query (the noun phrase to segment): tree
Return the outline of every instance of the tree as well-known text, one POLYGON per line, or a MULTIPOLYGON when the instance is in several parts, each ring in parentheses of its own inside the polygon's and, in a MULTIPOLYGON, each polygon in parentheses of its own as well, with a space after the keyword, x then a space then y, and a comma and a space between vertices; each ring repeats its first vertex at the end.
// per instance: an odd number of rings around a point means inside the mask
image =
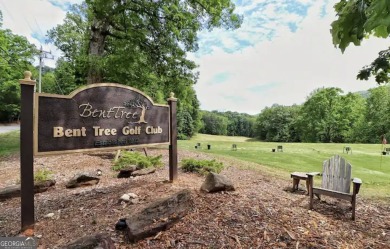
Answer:
POLYGON ((241 113, 228 111, 226 112, 214 112, 217 113, 217 114, 227 118, 228 122, 227 127, 227 135, 230 136, 240 136, 253 137, 254 135, 254 131, 255 117, 251 115, 245 113, 241 113))
POLYGON ((289 106, 273 105, 262 110, 258 116, 256 122, 256 135, 260 139, 265 141, 280 142, 295 142, 299 141, 296 130, 296 122, 299 111, 299 106, 289 106))
POLYGON ((177 125, 178 139, 186 140, 187 139, 191 137, 195 134, 195 130, 194 123, 190 114, 186 111, 181 111, 179 110, 177 114, 177 125))
POLYGON ((20 109, 20 87, 18 82, 14 81, 7 81, 2 83, 0 86, 0 121, 6 121, 11 122, 19 119, 20 109))
MULTIPOLYGON (((333 39, 333 44, 339 48, 344 52, 347 47, 352 43, 357 46, 360 46, 362 40, 371 36, 374 36, 384 38, 388 38, 390 33, 390 20, 389 16, 390 8, 390 1, 386 0, 340 0, 334 7, 338 17, 331 25, 331 31, 333 39)), ((378 84, 389 82, 390 64, 389 65, 390 53, 390 49, 379 52, 379 57, 373 61, 370 65, 364 67, 358 74, 357 79, 367 80, 371 76, 375 76, 375 79, 378 84)))
POLYGON ((202 121, 202 125, 200 131, 202 133, 211 134, 215 134, 233 136, 239 136, 254 137, 255 131, 254 132, 255 122, 255 117, 251 115, 244 113, 233 112, 229 111, 225 112, 214 111, 210 112, 206 111, 203 111, 202 121), (222 131, 215 131, 221 127, 222 131), (219 122, 219 124, 212 123, 214 122, 219 122))
POLYGON ((340 140, 347 142, 364 142, 363 137, 364 138, 363 134, 365 123, 363 123, 364 119, 364 115, 366 108, 366 102, 364 98, 360 94, 352 93, 348 93, 348 94, 341 96, 341 108, 340 113, 341 117, 339 125, 341 131, 340 136, 340 140))
POLYGON ((200 131, 201 133, 215 135, 227 135, 227 130, 228 120, 227 118, 222 116, 223 115, 219 115, 217 111, 210 112, 206 111, 202 111, 202 117, 203 125, 201 130, 200 131))
POLYGON ((178 109, 190 113, 196 127, 199 127, 199 106, 193 86, 196 82, 198 75, 195 71, 196 67, 195 63, 187 59, 187 52, 193 52, 198 49, 197 38, 197 32, 202 29, 211 29, 215 27, 221 27, 229 29, 239 27, 242 21, 241 17, 234 13, 234 4, 229 0, 191 0, 179 1, 175 0, 161 1, 154 1, 88 0, 83 5, 74 5, 65 18, 64 23, 49 31, 49 38, 58 48, 64 52, 64 58, 56 65, 59 70, 56 75, 61 86, 68 89, 74 88, 82 84, 101 82, 117 82, 137 88, 149 95, 159 103, 165 103, 166 97, 173 91, 178 99, 178 109))
POLYGON ((100 82, 103 77, 100 61, 107 51, 107 42, 112 39, 138 45, 134 48, 144 52, 147 59, 151 59, 156 64, 166 64, 172 71, 172 64, 184 73, 188 73, 186 65, 188 61, 184 57, 186 51, 194 51, 197 49, 196 38, 196 32, 203 28, 223 27, 230 28, 237 28, 241 23, 240 17, 233 13, 234 9, 234 4, 229 0, 195 0, 179 1, 175 0, 161 1, 146 1, 96 0, 87 0, 88 12, 87 16, 90 26, 90 36, 88 50, 89 60, 88 83, 100 82))
POLYGON ((370 94, 367 100, 367 104, 364 117, 364 128, 365 142, 373 143, 377 143, 379 141, 379 137, 384 134, 386 135, 390 135, 390 122, 388 117, 390 112, 390 86, 380 86, 369 90, 370 94))
POLYGON ((314 91, 308 98, 302 107, 298 123, 302 141, 309 142, 353 142, 358 141, 362 138, 360 130, 365 110, 365 101, 361 95, 353 93, 342 95, 343 91, 339 88, 330 87, 332 88, 321 88, 314 91))
POLYGON ((50 37, 60 49, 64 51, 66 57, 76 62, 76 51, 80 51, 79 62, 83 63, 87 72, 86 83, 92 83, 101 82, 115 72, 121 77, 134 76, 126 72, 126 65, 130 65, 148 78, 147 71, 154 72, 159 76, 170 78, 184 77, 193 81, 196 76, 192 71, 195 67, 194 63, 186 59, 186 52, 196 51, 198 47, 196 34, 200 29, 217 27, 236 28, 240 26, 242 20, 239 16, 233 13, 234 7, 230 0, 196 0, 178 1, 174 0, 164 1, 146 1, 94 0, 87 0, 86 4, 74 6, 66 17, 64 24, 58 26, 49 32, 50 37))
POLYGON ((1 11, 0 13, 0 122, 5 121, 13 121, 18 119, 20 111, 20 89, 18 79, 22 78, 24 71, 29 70, 33 72, 33 75, 37 75, 32 63, 34 56, 38 53, 36 48, 28 42, 26 38, 18 35, 13 34, 9 29, 2 29, 2 24, 1 11))
POLYGON ((321 88, 316 90, 311 94, 303 105, 301 110, 300 127, 300 132, 302 136, 302 140, 306 142, 340 142, 341 131, 339 125, 340 119, 345 118, 340 116, 341 104, 341 99, 340 95, 342 92, 341 88, 321 88))

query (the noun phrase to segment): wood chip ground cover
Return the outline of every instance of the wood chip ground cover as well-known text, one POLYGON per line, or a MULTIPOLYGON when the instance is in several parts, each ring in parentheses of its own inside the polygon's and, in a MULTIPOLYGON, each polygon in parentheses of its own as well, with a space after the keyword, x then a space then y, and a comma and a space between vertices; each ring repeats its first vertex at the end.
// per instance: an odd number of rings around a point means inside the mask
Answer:
MULTIPOLYGON (((351 221, 351 204, 345 201, 324 197, 322 201, 315 200, 315 211, 308 210, 308 197, 301 191, 290 193, 292 182, 287 174, 283 180, 257 170, 247 169, 248 164, 255 168, 256 164, 228 159, 217 158, 224 162, 225 168, 221 173, 231 179, 236 187, 236 191, 208 194, 198 191, 205 178, 195 174, 179 172, 179 180, 172 184, 165 182, 168 178, 168 151, 164 149, 151 149, 147 152, 152 156, 163 155, 164 168, 158 170, 153 174, 132 178, 116 178, 117 173, 111 170, 114 153, 78 154, 35 158, 34 169, 44 168, 52 171, 57 182, 55 188, 35 196, 36 220, 35 235, 40 237, 39 248, 56 248, 83 236, 98 233, 108 233, 115 242, 117 248, 390 248, 390 211, 389 202, 369 199, 358 196, 356 221, 351 221), (124 235, 115 229, 115 223, 120 219, 138 210, 154 200, 171 194, 185 188, 191 189, 195 205, 193 211, 170 229, 135 244, 127 244, 124 235), (76 174, 82 172, 96 172, 99 168, 103 173, 97 186, 72 189, 65 189, 66 181, 76 174), (119 203, 120 196, 130 192, 137 194, 140 199, 138 204, 119 203), (50 213, 54 213, 53 217, 44 217, 50 213)), ((15 198, 0 203, 0 236, 15 236, 19 234, 20 224, 20 198, 15 198)), ((19 159, 14 157, 0 162, 0 188, 19 182, 19 159)), ((184 158, 213 159, 213 155, 179 150, 179 161, 184 158)))

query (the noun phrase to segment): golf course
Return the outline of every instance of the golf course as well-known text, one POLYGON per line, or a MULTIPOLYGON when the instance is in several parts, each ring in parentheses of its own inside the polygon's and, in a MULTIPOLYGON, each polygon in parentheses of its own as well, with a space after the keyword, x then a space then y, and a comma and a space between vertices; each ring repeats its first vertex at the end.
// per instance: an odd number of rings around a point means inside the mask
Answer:
POLYGON ((219 136, 199 134, 189 140, 178 140, 179 148, 190 150, 199 150, 219 156, 236 158, 242 161, 241 167, 247 167, 244 162, 252 162, 258 164, 255 170, 261 170, 280 177, 284 177, 289 182, 289 173, 297 171, 302 172, 322 172, 322 162, 332 156, 337 154, 343 157, 352 164, 352 176, 360 178, 363 182, 360 194, 366 197, 390 197, 390 155, 382 155, 382 144, 350 144, 326 143, 284 143, 262 142, 254 139, 243 137, 219 136), (343 147, 349 146, 352 150, 347 154, 343 147), (277 146, 283 146, 283 153, 276 150, 277 146), (236 144, 238 150, 232 150, 232 144, 236 144), (198 142, 202 145, 198 148, 195 148, 198 142), (209 150, 207 145, 211 145, 209 150), (275 148, 275 152, 271 151, 275 148))

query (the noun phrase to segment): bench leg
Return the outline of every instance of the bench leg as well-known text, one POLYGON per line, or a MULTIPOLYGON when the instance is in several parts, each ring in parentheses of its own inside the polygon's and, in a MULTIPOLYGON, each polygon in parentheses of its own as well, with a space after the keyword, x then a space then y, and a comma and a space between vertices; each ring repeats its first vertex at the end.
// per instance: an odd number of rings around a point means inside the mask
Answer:
POLYGON ((310 198, 309 207, 309 209, 313 209, 313 203, 314 193, 313 195, 312 190, 309 194, 310 198))
POLYGON ((309 180, 306 180, 307 196, 308 194, 309 196, 309 189, 310 183, 309 185, 309 180))
POLYGON ((309 205, 309 209, 313 209, 313 199, 314 195, 313 190, 313 176, 309 175, 308 176, 307 182, 309 183, 309 194, 310 198, 309 205))
POLYGON ((293 179, 293 192, 297 190, 298 190, 298 186, 299 186, 300 179, 294 178, 293 179))
POLYGON ((353 195, 352 198, 352 220, 355 220, 355 215, 356 201, 356 195, 353 195))

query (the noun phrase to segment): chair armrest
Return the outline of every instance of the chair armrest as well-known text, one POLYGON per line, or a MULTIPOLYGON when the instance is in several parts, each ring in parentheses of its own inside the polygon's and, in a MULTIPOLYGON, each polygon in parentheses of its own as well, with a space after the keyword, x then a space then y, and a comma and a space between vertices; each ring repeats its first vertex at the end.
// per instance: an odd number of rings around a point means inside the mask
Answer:
POLYGON ((305 175, 309 176, 313 176, 320 175, 322 174, 319 172, 310 172, 305 175))
POLYGON ((352 180, 353 184, 353 192, 354 194, 358 194, 360 189, 360 187, 362 183, 361 179, 357 178, 353 178, 352 180))

